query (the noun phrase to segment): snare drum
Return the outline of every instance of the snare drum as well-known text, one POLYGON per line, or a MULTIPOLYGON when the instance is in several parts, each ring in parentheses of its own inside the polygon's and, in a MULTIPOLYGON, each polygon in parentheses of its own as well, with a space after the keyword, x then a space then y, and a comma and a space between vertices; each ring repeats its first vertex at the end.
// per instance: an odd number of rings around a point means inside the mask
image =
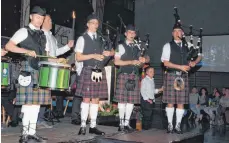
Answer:
POLYGON ((43 62, 39 62, 39 79, 38 86, 41 88, 49 88, 52 90, 58 90, 62 91, 67 90, 69 89, 69 85, 70 71, 71 66, 66 64, 57 63, 53 62, 41 61, 43 62))
POLYGON ((10 87, 10 66, 11 58, 7 57, 1 57, 1 89, 4 90, 8 90, 10 87))

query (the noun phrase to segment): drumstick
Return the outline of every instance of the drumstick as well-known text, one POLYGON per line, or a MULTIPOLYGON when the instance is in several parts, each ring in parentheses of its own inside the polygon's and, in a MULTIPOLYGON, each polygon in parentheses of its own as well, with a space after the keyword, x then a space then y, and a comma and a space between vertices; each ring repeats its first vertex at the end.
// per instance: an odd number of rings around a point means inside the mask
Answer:
POLYGON ((57 57, 48 56, 40 55, 36 55, 37 57, 44 58, 52 58, 56 59, 57 57))
MULTIPOLYGON (((51 58, 56 59, 57 57, 48 56, 42 55, 36 55, 36 57, 43 58, 51 58)), ((25 56, 29 56, 30 55, 24 54, 25 56)))

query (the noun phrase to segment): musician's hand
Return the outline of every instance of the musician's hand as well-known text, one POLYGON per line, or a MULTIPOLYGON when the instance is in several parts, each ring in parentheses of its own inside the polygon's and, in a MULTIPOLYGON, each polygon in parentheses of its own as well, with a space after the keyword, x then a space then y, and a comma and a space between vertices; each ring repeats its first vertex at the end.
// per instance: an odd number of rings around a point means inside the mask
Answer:
POLYGON ((110 54, 110 56, 114 56, 115 54, 115 50, 113 49, 111 49, 110 54))
POLYGON ((146 101, 149 102, 151 105, 153 102, 153 101, 149 99, 146 101))
POLYGON ((190 66, 185 65, 181 65, 180 67, 180 71, 181 70, 187 73, 188 73, 189 69, 190 71, 190 66))
POLYGON ((100 54, 93 54, 93 59, 100 61, 102 61, 104 58, 104 56, 100 54))
POLYGON ((4 56, 9 52, 3 49, 1 49, 1 56, 4 56))
POLYGON ((137 60, 133 60, 132 62, 131 60, 131 64, 137 66, 141 64, 141 62, 137 60))
POLYGON ((159 93, 163 92, 164 88, 164 86, 162 86, 162 87, 158 89, 158 93, 159 93))
POLYGON ((190 68, 191 67, 195 67, 196 66, 196 62, 192 61, 190 62, 189 63, 190 68))
POLYGON ((103 56, 106 56, 107 57, 111 55, 111 52, 109 51, 103 51, 103 56))
POLYGON ((37 56, 35 51, 33 51, 27 50, 29 51, 25 54, 32 57, 35 57, 36 59, 36 55, 37 56))
POLYGON ((58 58, 57 61, 57 63, 61 63, 66 64, 68 60, 64 58, 58 58))
POLYGON ((67 44, 70 48, 74 46, 74 40, 69 40, 68 44, 67 44))
POLYGON ((146 63, 146 58, 144 57, 139 57, 139 61, 142 63, 146 63))

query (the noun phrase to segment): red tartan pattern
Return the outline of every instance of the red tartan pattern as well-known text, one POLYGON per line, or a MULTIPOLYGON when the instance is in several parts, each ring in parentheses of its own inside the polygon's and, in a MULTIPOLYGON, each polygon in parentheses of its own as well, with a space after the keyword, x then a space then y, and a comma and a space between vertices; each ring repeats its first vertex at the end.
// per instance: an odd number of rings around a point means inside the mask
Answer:
POLYGON ((178 77, 179 76, 174 73, 166 73, 165 75, 164 82, 164 86, 163 97, 162 99, 164 103, 177 104, 189 104, 189 89, 188 74, 182 74, 182 77, 185 83, 185 89, 181 91, 178 91, 174 89, 174 82, 176 77, 178 77))
POLYGON ((105 69, 102 70, 102 81, 100 82, 93 82, 91 79, 91 75, 92 71, 90 67, 84 67, 82 70, 79 80, 80 81, 77 81, 76 95, 81 96, 83 96, 83 98, 97 98, 104 99, 108 98, 108 92, 106 76, 105 69))
POLYGON ((134 74, 127 74, 121 73, 120 75, 119 73, 116 83, 116 88, 114 98, 113 100, 116 102, 123 103, 128 103, 139 104, 140 102, 140 91, 139 76, 138 76, 134 74), (127 91, 125 87, 125 84, 128 79, 133 79, 131 80, 135 79, 135 85, 136 85, 134 90, 132 91, 127 91))

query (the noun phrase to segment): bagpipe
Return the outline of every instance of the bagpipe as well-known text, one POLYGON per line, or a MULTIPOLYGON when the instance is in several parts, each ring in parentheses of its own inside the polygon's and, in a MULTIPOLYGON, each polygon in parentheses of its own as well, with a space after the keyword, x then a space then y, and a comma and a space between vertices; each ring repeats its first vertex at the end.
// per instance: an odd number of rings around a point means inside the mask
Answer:
POLYGON ((138 36, 134 41, 134 46, 136 46, 140 51, 140 56, 143 57, 144 57, 146 52, 149 48, 149 34, 146 34, 145 36, 145 40, 142 41, 140 38, 140 35, 138 30, 137 34, 138 36))
POLYGON ((188 44, 189 46, 188 45, 189 51, 187 56, 187 60, 190 61, 195 61, 197 59, 198 55, 202 54, 202 28, 200 28, 199 33, 199 35, 197 40, 197 44, 198 45, 194 46, 193 41, 193 31, 192 33, 193 29, 191 24, 189 28, 190 30, 189 34, 190 40, 190 44, 188 44))
MULTIPOLYGON (((140 35, 140 31, 136 29, 135 28, 136 34, 137 36, 135 37, 134 42, 135 43, 133 43, 135 47, 137 47, 140 51, 140 56, 142 57, 144 56, 146 51, 148 50, 149 46, 149 36, 150 36, 149 34, 145 34, 145 40, 141 40, 140 35)), ((124 42, 120 39, 121 32, 124 27, 125 29, 130 25, 126 26, 126 25, 123 21, 123 20, 120 14, 118 14, 118 16, 120 20, 120 26, 117 31, 117 36, 119 36, 116 41, 116 43, 122 43, 120 41, 124 42)), ((115 44, 117 45, 119 44, 115 44)))
MULTIPOLYGON (((189 35, 189 41, 185 40, 187 39, 185 35, 185 31, 184 31, 183 27, 188 27, 186 26, 181 24, 181 22, 180 17, 178 13, 178 9, 175 7, 174 6, 174 11, 175 11, 174 15, 175 19, 175 24, 178 24, 183 31, 184 33, 181 38, 182 43, 184 46, 184 47, 188 49, 188 52, 186 58, 187 61, 195 61, 198 57, 198 56, 202 54, 202 33, 203 29, 201 27, 199 30, 199 34, 198 37, 197 41, 197 45, 194 45, 194 41, 193 30, 198 31, 198 30, 194 29, 192 25, 189 26, 189 32, 188 37, 189 35)), ((174 89, 179 91, 184 90, 185 86, 185 83, 183 78, 182 77, 182 72, 180 72, 181 74, 175 78, 174 83, 174 89)))
MULTIPOLYGON (((95 66, 92 70, 91 79, 93 82, 98 82, 102 81, 102 67, 108 63, 111 58, 110 56, 106 56, 108 57, 103 57, 105 58, 101 61, 96 61, 96 65, 95 66)), ((102 52, 103 51, 108 51, 112 50, 112 42, 109 35, 110 35, 109 29, 106 29, 106 36, 101 33, 103 32, 98 31, 97 34, 98 32, 98 37, 100 41, 101 45, 102 52)))
POLYGON ((174 11, 175 11, 174 15, 175 19, 175 24, 181 25, 180 26, 184 32, 184 33, 181 38, 182 42, 187 49, 188 49, 187 60, 188 61, 195 61, 197 59, 198 55, 201 55, 202 53, 202 35, 203 29, 201 28, 198 30, 193 28, 193 27, 191 24, 189 27, 184 25, 185 24, 181 24, 180 16, 179 16, 177 7, 174 7, 174 11), (195 31, 199 32, 197 40, 197 44, 195 46, 194 43, 194 35, 193 31, 195 31), (187 37, 186 39, 186 34, 185 32, 183 28, 183 27, 186 28, 188 27, 189 29, 189 34, 187 34, 189 36, 189 40, 187 37), (188 40, 190 41, 187 41, 188 40))

